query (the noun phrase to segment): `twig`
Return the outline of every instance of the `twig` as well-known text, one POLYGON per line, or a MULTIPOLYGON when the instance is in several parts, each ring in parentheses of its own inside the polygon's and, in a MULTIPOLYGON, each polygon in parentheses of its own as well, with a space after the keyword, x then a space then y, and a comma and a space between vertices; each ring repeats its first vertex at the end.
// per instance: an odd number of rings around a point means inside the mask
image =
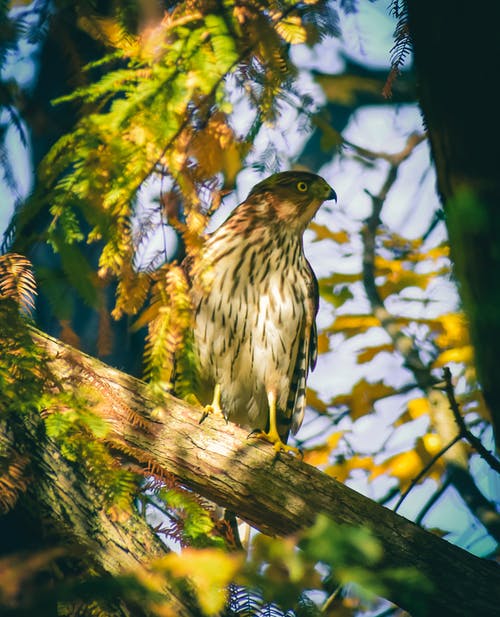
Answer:
POLYGON ((452 483, 451 478, 446 478, 440 487, 434 492, 432 494, 418 514, 415 518, 414 522, 418 525, 422 525, 423 520, 429 511, 436 502, 441 498, 444 493, 452 483))
POLYGON ((423 141, 427 139, 427 132, 420 133, 414 132, 408 138, 405 147, 400 152, 392 154, 380 151, 373 151, 355 144, 345 139, 344 138, 343 143, 351 148, 360 156, 367 158, 371 160, 380 159, 387 161, 392 167, 397 167, 410 156, 415 147, 423 141))
POLYGON ((321 607, 320 610, 321 613, 327 613, 332 604, 338 596, 343 587, 342 585, 338 585, 330 595, 325 601, 321 607))
POLYGON ((402 494, 395 507, 393 511, 396 512, 411 491, 426 474, 439 458, 462 438, 462 435, 457 435, 457 436, 432 457, 431 459, 411 482, 409 486, 402 494))
POLYGON ((443 372, 443 376, 445 383, 444 390, 447 396, 450 406, 452 412, 459 429, 459 433, 458 437, 466 439, 469 443, 488 464, 494 470, 500 473, 500 462, 490 451, 486 449, 482 443, 468 428, 460 412, 460 407, 456 400, 452 380, 452 376, 449 367, 444 367, 443 372))
POLYGON ((405 360, 405 365, 414 375, 418 387, 425 391, 434 384, 434 380, 428 368, 422 362, 408 335, 402 332, 397 322, 397 317, 388 311, 380 295, 375 278, 376 236, 378 228, 381 222, 381 214, 386 198, 396 182, 400 165, 410 156, 412 152, 426 137, 426 133, 413 133, 408 138, 404 148, 400 152, 393 154, 370 151, 350 143, 348 144, 360 154, 368 158, 382 158, 390 163, 386 178, 377 195, 365 190, 372 200, 372 212, 366 220, 361 232, 363 243, 363 258, 362 275, 363 285, 374 315, 380 321, 381 325, 390 337, 396 350, 400 352, 405 360))

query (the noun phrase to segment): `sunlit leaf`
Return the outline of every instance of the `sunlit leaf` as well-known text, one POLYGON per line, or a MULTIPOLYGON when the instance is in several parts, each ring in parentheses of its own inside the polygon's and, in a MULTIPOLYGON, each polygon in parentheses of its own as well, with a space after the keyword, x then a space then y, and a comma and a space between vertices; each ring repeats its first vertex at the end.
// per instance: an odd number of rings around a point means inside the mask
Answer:
POLYGON ((322 354, 328 352, 330 349, 330 341, 329 337, 327 333, 321 332, 323 333, 318 334, 317 341, 317 348, 318 354, 322 354))
POLYGON ((344 482, 349 476, 351 471, 358 469, 371 470, 374 464, 373 458, 369 456, 362 456, 354 455, 342 461, 327 467, 324 471, 331 476, 340 482, 344 482))
POLYGON ((317 411, 321 413, 326 413, 328 406, 324 401, 320 399, 316 391, 311 388, 307 388, 307 404, 313 408, 317 411))
POLYGON ((333 324, 330 326, 329 331, 334 332, 349 332, 350 335, 362 333, 371 328, 374 327, 380 326, 380 321, 372 315, 368 314, 366 315, 341 315, 337 316, 333 324))
POLYGON ((227 602, 227 586, 234 578, 244 561, 244 556, 234 553, 230 554, 218 549, 196 549, 186 548, 179 554, 172 552, 154 563, 157 570, 168 572, 176 578, 185 578, 189 580, 193 587, 201 609, 208 616, 215 615, 221 611, 227 602))
POLYGON ((347 405, 350 409, 350 417, 355 420, 372 411, 373 411, 373 404, 378 400, 392 395, 396 392, 392 387, 387 385, 382 382, 370 383, 363 378, 355 384, 350 394, 337 396, 329 402, 333 405, 347 405))
POLYGON ((437 357, 433 364, 434 368, 441 367, 453 362, 460 363, 472 363, 474 356, 474 348, 470 345, 466 345, 462 347, 458 347, 444 351, 437 357))
POLYGON ((344 244, 349 242, 350 238, 349 234, 346 230, 334 231, 325 225, 321 225, 317 223, 313 222, 309 224, 309 228, 315 232, 316 236, 314 241, 329 239, 339 244, 344 244))
POLYGON ((388 474, 398 479, 402 487, 406 486, 420 472, 424 465, 419 455, 413 450, 398 454, 390 458, 382 464, 374 468, 371 474, 371 478, 375 478, 383 474, 388 474))
POLYGON ((340 440, 344 436, 344 431, 337 431, 329 435, 325 444, 318 446, 304 452, 304 461, 312 465, 317 466, 325 464, 328 462, 331 454, 337 447, 340 440))
POLYGON ((412 399, 408 402, 407 407, 408 412, 411 419, 415 419, 424 415, 428 415, 430 410, 430 405, 428 399, 424 397, 421 397, 412 399))
POLYGON ((436 455, 443 447, 442 438, 441 440, 440 436, 434 433, 427 433, 421 437, 422 442, 425 448, 429 453, 432 456, 436 455))
POLYGON ((443 328, 442 333, 436 337, 436 342, 441 348, 456 347, 463 347, 469 343, 469 327, 465 315, 462 313, 448 313, 438 318, 443 328))
POLYGON ((369 362, 376 356, 380 353, 385 353, 383 352, 392 353, 394 350, 394 346, 391 344, 383 344, 378 346, 368 347, 361 351, 357 355, 357 362, 361 364, 369 362))
POLYGON ((315 447, 313 449, 305 451, 303 457, 303 461, 313 466, 319 466, 328 463, 331 451, 330 448, 325 445, 321 446, 315 447))

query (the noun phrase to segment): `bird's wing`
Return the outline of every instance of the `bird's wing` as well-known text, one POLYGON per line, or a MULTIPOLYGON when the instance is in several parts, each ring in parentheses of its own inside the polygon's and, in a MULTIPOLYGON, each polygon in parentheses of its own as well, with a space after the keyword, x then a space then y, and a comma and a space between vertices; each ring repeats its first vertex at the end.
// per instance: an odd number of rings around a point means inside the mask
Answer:
POLYGON ((291 418, 291 431, 294 435, 302 425, 306 404, 306 382, 309 370, 314 370, 317 358, 317 330, 315 320, 319 303, 319 290, 317 280, 308 262, 307 263, 307 280, 308 294, 305 303, 305 316, 304 323, 300 338, 287 408, 287 416, 291 418))

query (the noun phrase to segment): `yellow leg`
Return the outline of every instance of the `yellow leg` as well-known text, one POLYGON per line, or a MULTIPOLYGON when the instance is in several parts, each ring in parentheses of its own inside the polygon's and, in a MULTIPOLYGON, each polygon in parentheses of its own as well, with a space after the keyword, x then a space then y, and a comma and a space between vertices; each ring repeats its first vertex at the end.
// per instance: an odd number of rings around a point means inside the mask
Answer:
POLYGON ((205 406, 203 412, 202 416, 199 422, 201 424, 210 414, 214 414, 222 416, 224 415, 221 406, 221 389, 220 384, 216 384, 214 390, 213 399, 211 404, 205 406))
POLYGON ((276 452, 279 453, 280 451, 293 453, 299 456, 303 456, 298 448, 286 445, 281 439, 277 429, 277 418, 276 395, 272 391, 268 393, 269 417, 269 428, 268 432, 260 430, 253 432, 251 435, 267 441, 272 444, 276 452))

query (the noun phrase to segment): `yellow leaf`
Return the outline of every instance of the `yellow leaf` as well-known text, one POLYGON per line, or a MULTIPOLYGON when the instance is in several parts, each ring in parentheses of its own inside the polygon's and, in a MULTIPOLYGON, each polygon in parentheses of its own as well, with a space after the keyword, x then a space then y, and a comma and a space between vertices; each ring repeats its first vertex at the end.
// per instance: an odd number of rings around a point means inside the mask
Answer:
POLYGON ((415 419, 424 415, 428 414, 430 410, 430 405, 428 399, 423 397, 419 397, 411 400, 408 404, 407 407, 408 412, 411 419, 415 419))
POLYGON ((93 38, 103 43, 107 46, 114 47, 122 50, 126 53, 132 54, 138 50, 137 39, 123 28, 121 24, 115 19, 108 17, 100 17, 85 15, 78 17, 78 26, 93 38))
POLYGON ((186 578, 192 583, 201 609, 207 615, 215 615, 224 608, 227 600, 227 585, 233 580, 236 573, 242 565, 244 560, 243 555, 229 554, 219 549, 212 548, 200 549, 186 548, 180 554, 170 553, 154 564, 158 569, 167 571, 177 578, 186 578))
POLYGON ((328 334, 323 332, 318 335, 317 340, 317 348, 318 354, 322 354, 328 352, 330 348, 329 343, 329 338, 328 334))
POLYGON ((442 246, 435 247, 431 249, 424 254, 426 258, 436 260, 445 257, 449 257, 450 250, 448 245, 440 245, 442 246))
POLYGON ((322 465, 327 463, 332 452, 337 446, 345 431, 338 431, 331 434, 327 439, 326 444, 320 445, 304 452, 304 461, 314 466, 322 465))
POLYGON ((378 235, 383 236, 383 245, 393 251, 396 250, 401 253, 405 253, 409 256, 417 252, 422 245, 423 241, 422 238, 409 239, 399 234, 392 232, 389 233, 385 230, 379 228, 378 235))
POLYGON ((473 360, 473 347, 470 345, 466 345, 462 347, 458 347, 451 349, 447 350, 440 354, 434 362, 433 365, 434 368, 441 367, 453 362, 460 363, 471 363, 473 360))
POLYGON ((314 222, 309 224, 309 229, 313 230, 316 234, 315 241, 330 239, 334 241, 339 244, 343 244, 349 242, 350 238, 348 232, 344 230, 336 231, 330 230, 327 226, 318 224, 314 222))
POLYGON ((344 482, 348 477, 352 469, 363 469, 368 470, 373 467, 373 461, 372 457, 362 457, 356 455, 344 461, 330 466, 325 469, 325 473, 334 478, 340 482, 344 482))
POLYGON ((235 134, 228 124, 227 116, 220 111, 213 113, 204 129, 194 133, 190 141, 188 148, 189 155, 197 160, 199 172, 205 178, 224 170, 229 186, 234 182, 234 178, 242 166, 242 157, 249 146, 242 146, 238 141, 235 134))
POLYGON ((323 291, 327 291, 334 287, 338 285, 344 285, 355 282, 361 280, 361 273, 336 273, 324 278, 320 278, 318 282, 319 283, 320 291, 323 295, 323 291))
POLYGON ((304 454, 303 461, 313 466, 317 466, 325 464, 329 461, 330 449, 326 445, 322 445, 310 450, 305 451, 304 454))
POLYGON ((421 439, 424 446, 428 453, 432 456, 434 456, 442 449, 443 445, 441 438, 437 434, 433 433, 429 433, 424 435, 421 439))
POLYGON ((370 328, 380 326, 380 321, 372 315, 340 315, 335 320, 331 327, 330 325, 329 331, 334 332, 347 331, 351 330, 355 333, 360 333, 364 332, 370 328))
POLYGON ((361 364, 371 361, 376 355, 382 352, 388 352, 390 353, 394 351, 394 346, 390 343, 371 347, 365 349, 357 354, 357 362, 361 364))
POLYGON ((402 486, 408 483, 417 476, 423 466, 422 460, 415 450, 401 453, 389 458, 383 463, 375 468, 370 476, 373 479, 385 473, 390 475, 399 479, 402 486))
POLYGON ((306 398, 307 404, 317 411, 321 413, 326 413, 328 407, 326 403, 319 398, 316 391, 308 387, 306 398))
POLYGON ((329 436, 327 440, 327 444, 330 450, 334 450, 337 446, 340 440, 343 436, 344 435, 344 431, 338 431, 333 433, 329 436))
POLYGON ((375 256, 374 264, 377 271, 377 275, 388 275, 401 272, 403 268, 403 262, 399 260, 392 259, 388 259, 379 255, 375 256))
POLYGON ((442 348, 455 347, 463 346, 469 343, 469 331, 467 322, 465 316, 460 313, 450 313, 441 316, 438 318, 442 325, 443 331, 436 339, 436 343, 442 348))
POLYGON ((380 399, 394 394, 394 389, 386 385, 382 382, 370 383, 363 379, 356 383, 350 395, 340 395, 331 400, 331 405, 347 405, 350 409, 350 415, 353 421, 372 411, 374 402, 380 399))
POLYGON ((395 294, 408 287, 416 287, 425 290, 434 277, 434 273, 426 274, 421 274, 406 270, 400 269, 402 270, 396 270, 387 276, 387 280, 382 284, 377 287, 379 294, 382 299, 386 299, 389 295, 395 294))

